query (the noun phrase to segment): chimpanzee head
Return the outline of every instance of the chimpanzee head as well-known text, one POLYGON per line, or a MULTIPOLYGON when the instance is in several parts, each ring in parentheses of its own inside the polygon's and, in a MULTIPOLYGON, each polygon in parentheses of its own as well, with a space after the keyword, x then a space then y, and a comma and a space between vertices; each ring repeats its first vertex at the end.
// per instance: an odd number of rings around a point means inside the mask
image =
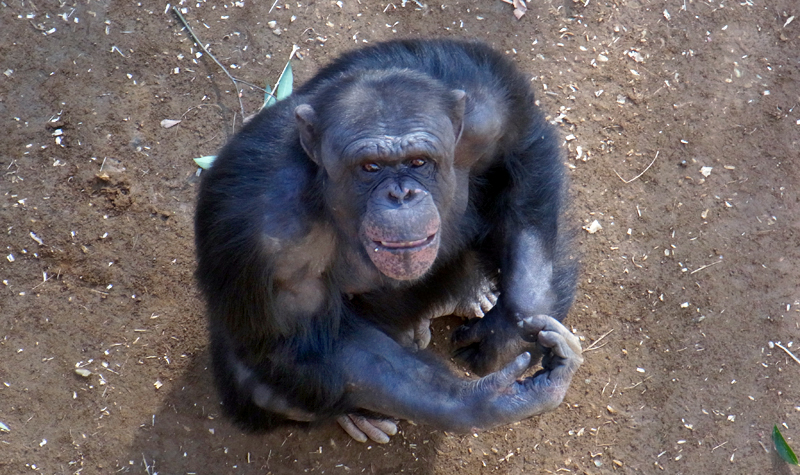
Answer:
POLYGON ((416 280, 430 269, 439 251, 443 217, 447 217, 457 195, 457 183, 454 165, 454 153, 463 126, 465 95, 463 91, 449 89, 425 75, 405 70, 386 70, 377 72, 360 72, 353 76, 336 79, 335 86, 316 93, 317 103, 299 105, 295 110, 302 145, 307 154, 325 171, 324 191, 328 207, 343 234, 357 240, 378 270, 386 276, 399 280, 416 280))

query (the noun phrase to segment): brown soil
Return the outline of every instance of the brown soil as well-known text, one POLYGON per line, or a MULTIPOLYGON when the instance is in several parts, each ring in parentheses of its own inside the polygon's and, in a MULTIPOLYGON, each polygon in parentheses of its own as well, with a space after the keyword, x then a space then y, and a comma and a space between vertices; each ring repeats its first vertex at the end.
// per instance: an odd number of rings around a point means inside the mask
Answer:
MULTIPOLYGON (((0 474, 90 474, 487 473, 640 473, 717 474, 789 473, 776 456, 770 436, 774 423, 800 449, 800 365, 788 355, 800 333, 800 202, 800 18, 796 0, 707 1, 703 0, 535 1, 520 22, 501 0, 419 5, 360 0, 293 2, 270 9, 271 2, 186 2, 185 17, 233 75, 259 85, 276 79, 295 44, 304 58, 293 63, 298 83, 338 53, 363 43, 404 36, 461 36, 482 38, 513 57, 531 76, 542 105, 561 128, 569 154, 574 216, 582 226, 598 220, 600 232, 578 231, 583 275, 569 324, 585 338, 586 360, 564 402, 555 412, 491 431, 456 436, 403 422, 402 431, 387 446, 354 443, 335 426, 285 428, 263 435, 243 434, 222 417, 209 373, 203 310, 195 289, 192 223, 197 180, 193 157, 213 154, 242 121, 232 85, 207 55, 195 60, 196 49, 164 2, 38 1, 6 0, 0 4, 0 183, 3 256, 0 266, 0 418, 0 474), (183 119, 177 127, 161 128, 162 119, 183 119), (76 366, 92 371, 88 378, 76 374, 76 366)), ((261 92, 243 86, 244 108, 252 114, 264 99, 261 92)), ((438 324, 439 349, 444 343, 451 321, 438 324)))

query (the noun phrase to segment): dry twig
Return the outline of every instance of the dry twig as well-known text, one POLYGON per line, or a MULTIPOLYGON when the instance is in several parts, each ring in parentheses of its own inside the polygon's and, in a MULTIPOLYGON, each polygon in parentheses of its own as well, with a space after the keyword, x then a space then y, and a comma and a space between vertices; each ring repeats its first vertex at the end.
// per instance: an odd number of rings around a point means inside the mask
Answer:
POLYGON ((612 169, 619 178, 626 184, 628 184, 634 181, 642 176, 655 162, 660 152, 661 151, 657 151, 655 156, 654 158, 648 166, 639 174, 633 178, 629 180, 624 180, 619 173, 612 169))
POLYGON ((785 352, 796 362, 800 365, 800 359, 796 356, 789 350, 780 343, 775 341, 775 345, 782 349, 785 352))
POLYGON ((704 269, 718 264, 722 262, 723 261, 717 261, 707 265, 704 265, 695 270, 689 273, 691 274, 689 275, 694 274, 704 269))
POLYGON ((615 330, 613 329, 610 330, 602 335, 596 340, 590 344, 587 348, 582 351, 586 352, 598 349, 602 347, 597 347, 596 345, 607 336, 612 332, 615 330))
POLYGON ((233 83, 235 91, 240 107, 243 120, 245 115, 245 113, 241 97, 238 90, 237 79, 230 74, 225 66, 220 63, 213 54, 210 53, 203 43, 197 36, 192 29, 177 7, 178 6, 173 6, 172 8, 174 12, 178 17, 193 39, 196 44, 216 63, 233 83))

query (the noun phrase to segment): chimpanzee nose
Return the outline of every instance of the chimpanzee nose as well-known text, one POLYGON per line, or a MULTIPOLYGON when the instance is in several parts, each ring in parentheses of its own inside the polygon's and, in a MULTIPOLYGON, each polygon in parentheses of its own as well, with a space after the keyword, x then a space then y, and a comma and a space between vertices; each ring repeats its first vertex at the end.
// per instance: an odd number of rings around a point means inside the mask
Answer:
POLYGON ((389 186, 388 191, 388 195, 390 200, 400 204, 406 203, 411 201, 423 192, 423 190, 413 187, 406 186, 395 183, 389 186))

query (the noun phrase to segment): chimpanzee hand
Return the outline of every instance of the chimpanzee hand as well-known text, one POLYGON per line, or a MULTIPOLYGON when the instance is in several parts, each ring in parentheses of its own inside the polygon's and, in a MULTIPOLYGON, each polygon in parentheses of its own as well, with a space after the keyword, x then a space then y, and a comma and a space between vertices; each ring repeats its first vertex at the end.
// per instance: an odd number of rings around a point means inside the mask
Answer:
POLYGON ((578 355, 580 355, 580 345, 576 337, 555 319, 543 315, 524 318, 518 316, 516 325, 504 313, 502 308, 496 307, 482 318, 472 319, 454 331, 451 338, 456 348, 455 355, 464 362, 478 375, 483 375, 498 371, 525 351, 532 353, 532 363, 536 363, 544 352, 543 343, 536 340, 540 330, 548 325, 562 329, 571 341, 575 343, 578 355))
POLYGON ((539 315, 523 318, 518 324, 524 334, 536 336, 544 356, 542 364, 544 368, 531 377, 524 380, 518 380, 531 364, 531 355, 527 352, 520 355, 502 369, 476 381, 470 383, 472 393, 469 398, 479 405, 484 405, 484 411, 475 412, 485 414, 486 421, 480 419, 476 421, 476 426, 489 427, 518 420, 555 409, 561 403, 573 376, 583 361, 581 345, 577 337, 559 322, 548 316, 539 315))
MULTIPOLYGON (((486 429, 514 422, 554 409, 561 403, 575 372, 583 361, 579 341, 570 331, 556 320, 547 316, 532 316, 519 319, 519 325, 513 324, 517 333, 536 341, 545 357, 542 370, 530 377, 520 380, 531 364, 531 353, 523 352, 512 359, 505 367, 478 380, 466 380, 444 371, 436 364, 428 363, 384 333, 368 327, 361 327, 341 343, 339 358, 343 363, 347 383, 345 396, 350 405, 373 414, 430 424, 445 430, 457 432, 467 432, 474 429, 486 429)), ((389 433, 373 421, 350 421, 340 418, 339 422, 357 440, 371 439, 377 441, 386 441, 389 433), (354 422, 358 429, 354 431, 350 422, 354 422)))
POLYGON ((508 317, 501 306, 495 307, 481 318, 472 318, 452 333, 451 339, 456 349, 455 356, 462 361, 474 372, 479 375, 485 375, 498 371, 507 365, 522 353, 527 351, 531 353, 533 363, 537 363, 541 355, 541 350, 536 343, 536 334, 526 335, 515 323, 515 319, 508 317))

